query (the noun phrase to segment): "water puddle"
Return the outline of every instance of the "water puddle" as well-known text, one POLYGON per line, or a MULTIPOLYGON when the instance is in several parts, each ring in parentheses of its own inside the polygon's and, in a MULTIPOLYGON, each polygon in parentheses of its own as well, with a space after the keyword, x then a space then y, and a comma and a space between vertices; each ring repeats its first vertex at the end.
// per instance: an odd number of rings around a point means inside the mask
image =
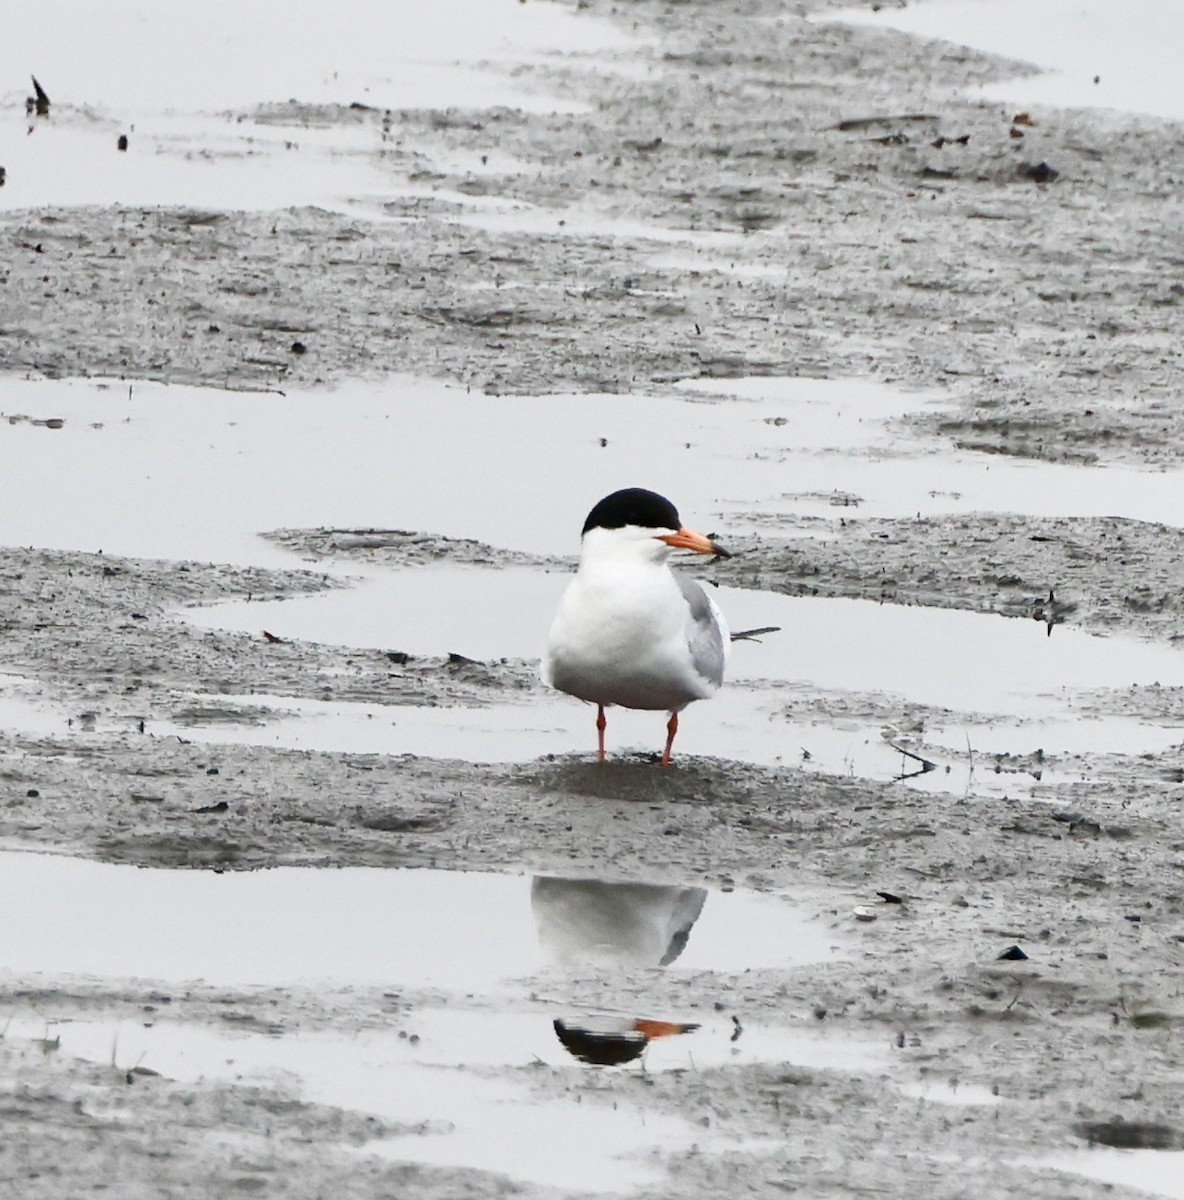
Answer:
POLYGON ((252 872, 183 871, 135 868, 32 853, 0 852, 0 908, 28 914, 5 934, 5 971, 9 973, 138 978, 170 982, 200 980, 215 986, 333 983, 341 986, 403 984, 458 989, 493 988, 517 979, 545 975, 557 938, 626 967, 677 961, 677 969, 728 971, 792 965, 832 957, 832 938, 815 920, 783 897, 746 892, 707 893, 704 889, 577 880, 540 882, 524 877, 428 870, 277 868, 252 872))
POLYGON ((353 383, 331 391, 293 391, 284 396, 138 383, 130 386, 79 381, 8 381, 2 414, 12 421, 0 443, 0 468, 15 494, 37 495, 38 504, 0 509, 0 542, 143 556, 279 565, 292 557, 257 540, 257 532, 283 527, 365 527, 418 529, 531 551, 573 554, 590 501, 632 479, 676 498, 686 517, 726 535, 760 531, 770 518, 821 515, 838 520, 835 497, 854 497, 859 516, 909 517, 973 511, 1122 516, 1184 526, 1184 473, 1011 461, 996 455, 957 453, 887 423, 892 416, 938 403, 934 398, 845 380, 721 381, 705 396, 703 385, 686 385, 684 398, 621 395, 496 397, 423 381, 394 379, 380 385, 353 383), (60 474, 76 481, 76 490, 47 492, 40 481, 60 474), (307 471, 309 446, 317 446, 322 469, 307 471), (498 445, 500 471, 488 471, 489 446, 498 445), (48 428, 21 417, 61 419, 62 427, 48 428), (440 489, 444 477, 466 480, 463 489, 440 489))
MULTIPOLYGON (((1067 778, 1078 767, 1051 762, 1058 755, 1155 752, 1180 743, 1182 731, 1119 715, 1082 718, 1073 700, 1081 692, 1138 685, 1184 686, 1184 652, 1131 638, 1058 629, 1052 637, 1036 622, 956 611, 785 596, 721 587, 713 593, 735 628, 781 625, 781 633, 734 645, 728 685, 710 702, 687 711, 684 732, 687 749, 751 762, 812 764, 814 769, 884 779, 912 770, 882 735, 885 711, 911 702, 971 715, 965 720, 930 720, 925 741, 949 750, 951 769, 916 776, 915 783, 932 789, 1013 795, 1025 785, 1067 778), (856 700, 828 716, 825 699, 805 706, 811 715, 795 718, 793 700, 814 690, 825 695, 878 697, 864 717, 856 700), (993 772, 994 755, 1034 756, 1027 776, 993 772)), ((236 602, 181 612, 198 626, 305 640, 439 656, 455 651, 477 659, 536 658, 566 576, 518 568, 492 570, 438 565, 371 576, 361 586, 288 601, 236 602), (482 611, 502 614, 498 623, 475 618, 482 611)), ((200 739, 300 745, 306 748, 405 751, 484 761, 515 761, 548 753, 567 753, 592 744, 590 711, 573 701, 546 693, 543 698, 473 710, 413 710, 247 696, 226 698, 229 703, 271 703, 288 713, 258 729, 221 725, 187 730, 155 724, 154 732, 175 732, 200 739)), ((611 747, 654 748, 660 729, 653 714, 613 711, 608 728, 611 747)))
POLYGON ((43 686, 34 680, 6 673, 0 675, 0 731, 17 731, 32 735, 63 735, 71 729, 70 720, 62 706, 55 703, 43 686))
POLYGON ((474 1167, 557 1187, 594 1191, 630 1190, 659 1181, 671 1154, 735 1150, 734 1140, 681 1120, 579 1094, 580 1072, 609 1067, 659 1072, 784 1062, 812 1070, 872 1072, 907 1095, 941 1103, 987 1104, 977 1089, 928 1078, 921 1089, 892 1080, 900 1056, 885 1041, 850 1038, 806 1016, 777 1026, 717 1010, 658 1015, 574 1007, 563 995, 573 980, 595 979, 610 1000, 616 987, 655 971, 726 975, 833 960, 844 951, 820 920, 818 906, 780 896, 675 885, 415 870, 277 868, 250 873, 140 869, 11 850, 0 852, 0 906, 27 916, 6 931, 4 976, 42 985, 35 1011, 7 1012, 3 1037, 37 1040, 44 1051, 86 1058, 129 1078, 155 1072, 180 1081, 262 1085, 299 1099, 374 1114, 407 1127, 407 1133, 369 1143, 360 1149, 397 1160, 474 1167), (159 987, 198 981, 211 986, 381 987, 396 1007, 355 1031, 301 1029, 280 1009, 274 1023, 180 1020, 162 1003, 131 1018, 101 1011, 79 1020, 54 1017, 50 980, 76 990, 87 976, 149 980, 159 987), (570 1099, 544 1099, 530 1091, 541 1067, 564 1078, 570 1099))
MULTIPOLYGON (((365 1143, 360 1151, 400 1161, 481 1169, 548 1186, 603 1192, 629 1190, 661 1181, 664 1157, 690 1148, 710 1149, 717 1140, 678 1118, 643 1112, 633 1106, 533 1100, 525 1083, 515 1078, 489 1078, 458 1066, 464 1051, 488 1045, 499 1034, 497 1017, 482 1027, 482 1017, 471 1014, 471 1028, 442 1064, 436 1045, 437 1029, 410 1038, 405 1031, 364 1031, 352 1037, 312 1033, 291 1037, 270 1037, 162 1022, 149 1027, 103 1020, 54 1024, 47 1035, 60 1040, 59 1052, 128 1070, 138 1066, 180 1081, 271 1086, 303 1100, 373 1114, 410 1127, 408 1135, 365 1143)), ((7 1037, 46 1037, 45 1023, 24 1019, 10 1024, 7 1037)), ((547 1051, 546 1021, 536 1018, 538 1049, 547 1051)), ((408 1027, 427 1029, 417 1016, 408 1027)))
POLYGON ((12 210, 50 206, 174 206, 189 210, 278 210, 310 204, 345 212, 352 197, 376 194, 386 200, 412 192, 404 177, 413 165, 411 158, 380 157, 384 148, 377 125, 342 123, 329 128, 259 124, 230 117, 169 115, 138 118, 127 153, 116 152, 116 138, 129 127, 106 119, 63 117, 36 127, 35 134, 14 142, 6 152, 7 184, 0 191, 0 208, 12 210))
POLYGON ((286 1032, 282 1018, 274 1027, 215 1028, 158 1017, 134 1021, 112 1017, 57 1022, 43 1015, 9 1014, 3 1036, 39 1039, 44 1049, 180 1079, 269 1085, 300 1098, 378 1115, 410 1126, 412 1133, 363 1147, 401 1161, 471 1166, 557 1187, 602 1191, 639 1187, 661 1178, 664 1159, 681 1150, 728 1150, 732 1144, 680 1119, 643 1113, 631 1106, 534 1099, 528 1084, 540 1065, 571 1073, 587 1069, 571 1045, 573 1035, 614 1029, 653 1043, 621 1063, 643 1057, 648 1071, 773 1060, 861 1070, 887 1061, 888 1051, 823 1036, 816 1030, 744 1028, 712 1011, 704 1023, 574 1011, 561 997, 567 979, 593 974, 611 997, 613 984, 641 971, 738 972, 832 959, 839 952, 814 911, 780 897, 746 892, 714 893, 700 887, 433 871, 281 868, 242 874, 138 869, 23 852, 0 852, 0 905, 28 916, 6 932, 4 975, 23 979, 138 978, 162 984, 199 980, 212 985, 442 988, 444 998, 391 1015, 385 1026, 354 1033, 286 1032))
POLYGON ((1130 1189, 1173 1200, 1184 1200, 1184 1151, 1160 1151, 1148 1149, 1121 1149, 1095 1147, 1088 1150, 1061 1153, 1032 1160, 1032 1165, 1053 1169, 1126 1189, 1130 1189))
POLYGON ((896 1090, 904 1096, 932 1103, 938 1103, 953 1106, 992 1106, 1000 1104, 1002 1100, 997 1090, 982 1085, 964 1084, 955 1079, 937 1079, 926 1076, 917 1081, 898 1084, 896 1090))
MULTIPOLYGON (((411 1127, 410 1134, 368 1143, 362 1150, 400 1161, 478 1168, 537 1183, 581 1191, 612 1192, 660 1182, 666 1158, 693 1149, 710 1154, 736 1149, 734 1140, 678 1118, 647 1112, 629 1103, 531 1098, 528 1079, 542 1067, 570 1074, 581 1069, 553 1031, 554 1020, 543 1014, 443 1010, 423 1010, 392 1020, 399 1028, 364 1030, 352 1036, 324 1033, 262 1035, 158 1020, 150 1025, 106 1019, 54 1023, 23 1017, 9 1022, 6 1037, 58 1040, 58 1052, 116 1066, 121 1071, 144 1068, 178 1080, 270 1085, 304 1100, 370 1113, 411 1127)), ((645 1060, 646 1072, 693 1069, 738 1062, 779 1061, 817 1069, 875 1069, 887 1055, 815 1033, 746 1030, 734 1043, 732 1023, 716 1022, 693 1031, 676 1054, 660 1059, 655 1041, 645 1060)))
POLYGON ((829 13, 825 19, 892 28, 930 38, 939 38, 1042 66, 1049 73, 993 84, 974 93, 988 99, 1017 104, 1046 104, 1061 107, 1107 107, 1179 120, 1184 116, 1184 84, 1177 69, 1178 48, 1184 41, 1184 11, 1176 0, 943 0, 898 6, 878 5, 829 13))
POLYGON ((0 209, 18 209, 52 205, 169 205, 221 209, 262 209, 314 204, 345 211, 355 196, 400 194, 399 184, 389 178, 389 147, 374 123, 341 121, 318 131, 294 119, 287 125, 211 116, 229 110, 240 114, 272 102, 405 109, 507 106, 534 112, 577 111, 587 106, 541 94, 510 68, 564 58, 633 54, 644 43, 612 21, 550 5, 523 5, 514 0, 442 0, 429 6, 408 1, 343 0, 329 17, 316 0, 261 0, 246 11, 226 0, 209 0, 200 19, 140 0, 101 10, 74 0, 48 13, 34 6, 12 14, 0 52, 0 66, 9 80, 28 79, 27 46, 37 45, 37 75, 52 100, 50 115, 29 121, 29 135, 10 140, 5 149, 6 186, 0 190, 0 209), (120 133, 129 137, 126 153, 115 149, 120 133))
MULTIPOLYGON (((440 0, 428 6, 409 0, 339 0, 330 15, 317 0, 258 0, 245 10, 231 0, 206 0, 200 21, 181 10, 163 10, 146 0, 135 0, 101 11, 79 0, 66 0, 50 13, 33 7, 12 13, 0 61, 9 79, 25 78, 29 70, 24 46, 38 46, 37 75, 56 102, 94 105, 116 112, 214 111, 295 97, 306 103, 363 101, 381 107, 446 107, 470 103, 469 80, 464 75, 443 87, 417 69, 544 60, 557 53, 591 55, 635 48, 639 40, 609 20, 559 7, 522 5, 515 0, 440 0), (151 36, 151 53, 145 53, 145 38, 151 36)), ((513 102, 514 93, 506 89, 503 102, 513 102)))

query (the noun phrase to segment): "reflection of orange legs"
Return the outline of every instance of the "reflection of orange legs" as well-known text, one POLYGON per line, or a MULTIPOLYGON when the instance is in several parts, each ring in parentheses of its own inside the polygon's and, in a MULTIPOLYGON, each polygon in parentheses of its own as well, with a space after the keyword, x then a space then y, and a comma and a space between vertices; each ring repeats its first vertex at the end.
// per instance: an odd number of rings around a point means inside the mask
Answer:
POLYGON ((598 732, 598 762, 605 762, 605 736, 606 720, 604 706, 598 704, 598 714, 596 724, 598 732))
POLYGON ((664 750, 659 764, 666 766, 670 764, 672 746, 678 727, 678 713, 673 711, 667 724, 667 737, 664 750))

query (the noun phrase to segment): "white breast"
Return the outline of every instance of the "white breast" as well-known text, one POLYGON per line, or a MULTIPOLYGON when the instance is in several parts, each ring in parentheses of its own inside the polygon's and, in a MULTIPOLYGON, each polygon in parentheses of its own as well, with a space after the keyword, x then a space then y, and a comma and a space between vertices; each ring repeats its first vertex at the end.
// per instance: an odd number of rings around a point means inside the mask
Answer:
POLYGON ((587 556, 560 603, 550 634, 543 670, 544 679, 558 689, 593 703, 643 709, 678 711, 691 702, 712 695, 719 681, 707 678, 696 671, 689 640, 691 613, 684 593, 665 562, 640 561, 636 558, 587 556))

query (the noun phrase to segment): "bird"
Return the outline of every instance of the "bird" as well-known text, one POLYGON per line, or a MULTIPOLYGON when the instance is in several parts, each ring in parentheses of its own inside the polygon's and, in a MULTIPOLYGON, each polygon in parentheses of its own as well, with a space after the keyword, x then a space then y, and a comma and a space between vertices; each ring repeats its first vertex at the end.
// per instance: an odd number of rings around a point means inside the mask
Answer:
POLYGON ((550 630, 541 672, 545 682, 558 690, 597 705, 598 761, 605 762, 605 708, 613 706, 670 713, 661 764, 669 765, 680 712, 694 701, 711 697, 722 684, 731 641, 725 618, 712 598, 696 583, 671 571, 670 558, 677 548, 718 558, 732 555, 717 542, 684 526, 673 503, 656 492, 634 486, 613 492, 593 506, 583 526, 579 566, 562 597, 550 630))

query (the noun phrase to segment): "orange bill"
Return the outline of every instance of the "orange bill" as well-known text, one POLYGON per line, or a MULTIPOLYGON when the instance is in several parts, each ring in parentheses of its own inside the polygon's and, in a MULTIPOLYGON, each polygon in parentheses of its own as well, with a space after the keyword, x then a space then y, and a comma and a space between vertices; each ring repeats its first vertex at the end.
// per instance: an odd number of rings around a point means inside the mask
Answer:
POLYGON ((730 553, 717 543, 706 537, 683 526, 675 534, 660 535, 658 539, 677 549, 684 549, 695 552, 720 557, 731 557, 730 553))
POLYGON ((695 1024, 676 1023, 649 1019, 637 1019, 633 1025, 633 1030, 644 1035, 648 1040, 687 1033, 695 1030, 700 1027, 695 1024))

